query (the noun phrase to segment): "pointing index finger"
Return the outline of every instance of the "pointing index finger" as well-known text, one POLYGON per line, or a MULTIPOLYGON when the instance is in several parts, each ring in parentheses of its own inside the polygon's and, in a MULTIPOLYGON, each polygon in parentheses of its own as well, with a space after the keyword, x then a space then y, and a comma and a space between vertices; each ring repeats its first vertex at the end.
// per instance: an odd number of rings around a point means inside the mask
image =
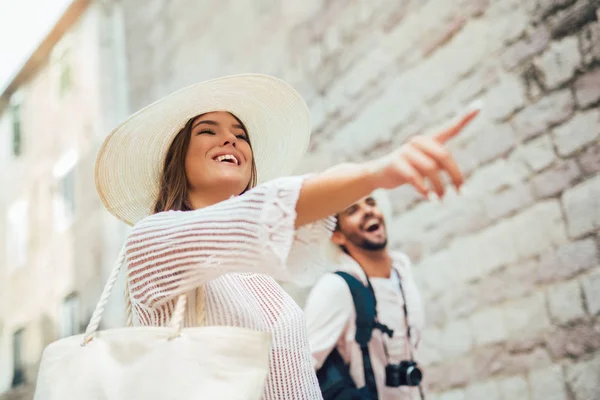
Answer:
POLYGON ((464 115, 456 122, 448 128, 437 134, 434 138, 438 143, 443 144, 450 139, 454 137, 464 129, 480 112, 480 108, 475 108, 464 115))

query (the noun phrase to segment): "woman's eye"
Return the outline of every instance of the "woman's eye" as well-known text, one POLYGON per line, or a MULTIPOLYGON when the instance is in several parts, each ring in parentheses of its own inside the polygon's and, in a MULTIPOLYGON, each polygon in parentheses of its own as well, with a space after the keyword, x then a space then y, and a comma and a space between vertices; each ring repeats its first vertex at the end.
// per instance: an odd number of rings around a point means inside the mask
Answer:
POLYGON ((209 129, 204 129, 202 130, 197 133, 198 135, 203 134, 208 134, 215 135, 215 132, 209 129))
POLYGON ((242 134, 236 136, 238 139, 248 141, 248 139, 246 135, 242 134))

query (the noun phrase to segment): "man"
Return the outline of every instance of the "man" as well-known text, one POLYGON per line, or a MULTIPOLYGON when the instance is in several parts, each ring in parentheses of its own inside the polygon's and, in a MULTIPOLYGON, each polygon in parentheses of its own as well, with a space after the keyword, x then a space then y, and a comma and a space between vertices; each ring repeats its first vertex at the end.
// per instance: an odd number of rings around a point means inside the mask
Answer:
MULTIPOLYGON (((377 321, 384 325, 384 329, 374 329, 368 342, 368 354, 372 367, 374 382, 379 400, 417 399, 419 391, 415 386, 386 386, 386 366, 409 360, 414 352, 424 320, 422 302, 412 274, 410 260, 405 254, 389 252, 385 215, 390 213, 386 209, 386 197, 380 192, 362 199, 339 214, 337 226, 332 236, 331 257, 336 264, 335 269, 348 273, 367 287, 370 281, 376 300, 377 321), (407 318, 412 340, 408 339, 404 311, 405 297, 407 318), (386 327, 393 330, 392 337, 384 332, 386 327)), ((350 376, 357 388, 366 387, 363 365, 364 355, 355 339, 357 314, 349 286, 344 278, 338 274, 327 273, 315 284, 306 302, 305 309, 309 338, 315 369, 319 371, 333 351, 337 350, 344 363, 349 365, 350 376)))

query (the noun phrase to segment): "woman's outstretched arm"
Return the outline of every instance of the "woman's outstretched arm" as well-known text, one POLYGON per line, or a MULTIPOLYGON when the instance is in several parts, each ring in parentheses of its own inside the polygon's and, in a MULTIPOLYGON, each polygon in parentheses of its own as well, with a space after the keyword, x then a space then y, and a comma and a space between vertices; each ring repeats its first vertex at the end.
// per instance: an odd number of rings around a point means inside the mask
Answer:
POLYGON ((447 141, 457 135, 478 113, 477 109, 466 114, 448 128, 443 130, 433 137, 417 136, 384 157, 369 162, 358 164, 351 163, 338 165, 305 181, 296 204, 296 228, 337 213, 378 188, 392 189, 405 184, 410 184, 426 197, 429 191, 427 183, 440 198, 444 195, 444 185, 440 173, 447 173, 457 189, 463 184, 463 178, 458 166, 451 154, 444 146, 447 141))

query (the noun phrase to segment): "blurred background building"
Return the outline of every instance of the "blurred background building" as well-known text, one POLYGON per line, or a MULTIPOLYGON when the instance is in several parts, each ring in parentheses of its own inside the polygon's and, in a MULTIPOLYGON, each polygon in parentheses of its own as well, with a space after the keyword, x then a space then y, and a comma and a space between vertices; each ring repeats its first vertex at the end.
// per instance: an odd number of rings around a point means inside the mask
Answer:
MULTIPOLYGON (((468 177, 466 190, 439 203, 423 201, 410 187, 392 191, 395 209, 393 246, 411 255, 427 309, 428 326, 421 343, 429 399, 457 400, 461 399, 600 400, 600 3, 596 0, 326 0, 283 1, 261 0, 198 2, 187 0, 77 0, 67 7, 63 16, 0 95, 0 227, 0 394, 0 399, 30 399, 42 347, 57 338, 83 330, 128 228, 105 212, 94 190, 93 167, 96 152, 105 134, 128 114, 183 86, 231 73, 260 72, 278 76, 298 88, 310 106, 314 129, 309 153, 299 172, 320 170, 338 162, 367 160, 395 147, 414 134, 433 128, 464 109, 472 100, 483 99, 485 107, 481 117, 451 145, 468 177)), ((104 326, 123 324, 122 297, 118 290, 104 326)))

